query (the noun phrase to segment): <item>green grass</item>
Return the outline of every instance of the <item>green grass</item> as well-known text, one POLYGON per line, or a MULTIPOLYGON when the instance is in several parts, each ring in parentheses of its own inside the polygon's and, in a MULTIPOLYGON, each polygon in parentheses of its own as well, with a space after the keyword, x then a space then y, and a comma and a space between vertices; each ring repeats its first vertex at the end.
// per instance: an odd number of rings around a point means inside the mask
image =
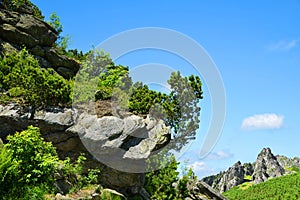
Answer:
POLYGON ((300 199, 300 173, 296 173, 277 178, 274 178, 266 182, 255 185, 251 185, 250 182, 242 184, 227 191, 222 194, 230 200, 254 200, 261 199, 259 200, 286 199, 292 200, 295 199, 300 199))
POLYGON ((245 175, 244 177, 244 181, 245 180, 251 181, 252 180, 252 176, 250 175, 245 175))
POLYGON ((291 167, 285 168, 286 171, 293 172, 300 172, 300 170, 297 166, 293 166, 291 167))

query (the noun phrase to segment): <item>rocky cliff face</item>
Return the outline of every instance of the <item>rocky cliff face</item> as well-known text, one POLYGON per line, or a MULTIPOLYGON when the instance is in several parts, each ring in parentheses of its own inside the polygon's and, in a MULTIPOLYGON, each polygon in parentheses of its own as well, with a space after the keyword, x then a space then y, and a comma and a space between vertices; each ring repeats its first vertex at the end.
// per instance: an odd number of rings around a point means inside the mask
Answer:
POLYGON ((258 183, 264 182, 271 178, 282 176, 288 173, 292 173, 295 170, 300 170, 300 158, 295 158, 291 159, 284 156, 274 156, 272 153, 270 148, 264 148, 259 154, 255 162, 251 164, 252 163, 246 163, 242 165, 239 161, 227 170, 216 175, 210 176, 203 179, 204 182, 221 192, 227 191, 228 190, 235 186, 242 184, 242 183, 252 181, 257 184, 258 183), (248 178, 251 177, 251 179, 248 178))
POLYGON ((146 119, 135 115, 131 115, 122 119, 114 116, 99 117, 85 113, 80 113, 75 109, 55 109, 43 110, 36 113, 34 119, 29 119, 29 113, 14 105, 4 106, 0 105, 0 137, 5 141, 6 136, 25 129, 31 124, 40 128, 42 135, 47 141, 51 141, 57 149, 58 153, 61 158, 67 157, 76 158, 82 152, 86 153, 88 158, 87 167, 92 168, 96 167, 101 169, 102 174, 101 179, 102 185, 128 194, 145 193, 143 188, 144 180, 144 175, 141 170, 142 164, 156 148, 165 144, 169 137, 170 130, 164 123, 148 116, 146 119))
POLYGON ((53 46, 58 36, 56 30, 47 23, 35 17, 31 14, 30 10, 22 9, 20 13, 6 10, 0 7, 0 54, 5 54, 5 52, 9 52, 19 50, 24 47, 25 47, 38 59, 41 66, 46 68, 50 67, 54 69, 61 75, 67 78, 74 76, 78 70, 80 66, 76 61, 65 56, 60 54, 58 50, 53 46))

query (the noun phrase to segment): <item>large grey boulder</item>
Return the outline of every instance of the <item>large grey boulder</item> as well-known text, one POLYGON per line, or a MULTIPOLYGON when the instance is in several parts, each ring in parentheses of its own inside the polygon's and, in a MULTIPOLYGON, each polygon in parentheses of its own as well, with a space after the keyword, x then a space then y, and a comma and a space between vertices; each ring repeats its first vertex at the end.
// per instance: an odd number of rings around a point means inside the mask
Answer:
POLYGON ((187 188, 189 192, 189 197, 185 199, 188 200, 225 200, 228 198, 226 198, 220 194, 220 192, 214 189, 206 183, 202 181, 192 179, 192 180, 189 181, 187 185, 187 188))
POLYGON ((99 119, 96 115, 92 115, 85 113, 83 113, 79 116, 78 123, 74 126, 67 130, 69 131, 78 133, 84 145, 94 157, 111 167, 121 171, 125 171, 131 173, 141 173, 145 172, 145 160, 150 157, 151 153, 156 150, 158 146, 162 147, 167 144, 170 133, 170 128, 166 126, 162 120, 157 120, 148 116, 146 119, 135 115, 128 116, 123 119, 113 116, 106 116, 99 119), (153 126, 149 126, 146 124, 154 124, 153 126))

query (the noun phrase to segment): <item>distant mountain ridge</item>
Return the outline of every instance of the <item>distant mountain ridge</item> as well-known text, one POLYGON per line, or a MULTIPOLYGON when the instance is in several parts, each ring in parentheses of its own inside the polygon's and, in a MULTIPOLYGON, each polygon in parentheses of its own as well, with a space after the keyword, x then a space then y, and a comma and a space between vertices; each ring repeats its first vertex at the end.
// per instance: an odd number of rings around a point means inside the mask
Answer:
POLYGON ((270 148, 263 148, 261 152, 259 153, 255 162, 253 163, 247 163, 243 164, 239 161, 237 162, 231 167, 228 170, 220 172, 219 174, 214 175, 203 178, 202 181, 205 182, 213 188, 221 192, 221 193, 246 182, 252 182, 256 184, 267 181, 268 179, 283 176, 291 173, 300 171, 300 158, 297 157, 293 158, 289 158, 285 156, 280 155, 274 156, 270 148))

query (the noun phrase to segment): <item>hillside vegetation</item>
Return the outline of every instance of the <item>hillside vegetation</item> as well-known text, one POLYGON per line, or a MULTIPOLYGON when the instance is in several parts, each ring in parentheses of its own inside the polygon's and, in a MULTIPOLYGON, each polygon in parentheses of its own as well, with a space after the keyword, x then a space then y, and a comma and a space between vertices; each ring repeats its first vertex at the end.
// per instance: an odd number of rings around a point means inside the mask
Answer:
POLYGON ((249 183, 245 183, 241 185, 235 187, 227 191, 222 194, 230 200, 260 200, 283 199, 287 199, 291 200, 295 199, 295 200, 300 198, 300 173, 293 173, 293 174, 271 179, 266 182, 261 183, 256 185, 249 185, 249 183))
MULTIPOLYGON (((129 76, 129 68, 114 63, 107 53, 92 50, 85 54, 76 50, 66 50, 67 39, 60 36, 54 45, 48 48, 58 47, 57 58, 67 58, 81 65, 81 69, 77 78, 73 76, 62 76, 54 66, 45 67, 29 47, 24 44, 17 49, 10 51, 0 51, 0 104, 12 104, 20 106, 20 112, 30 112, 29 120, 35 119, 36 111, 53 107, 58 107, 62 108, 69 107, 76 101, 82 102, 112 100, 116 96, 124 100, 120 106, 124 106, 130 112, 137 115, 146 115, 150 113, 153 116, 164 120, 172 129, 171 147, 176 150, 181 149, 184 144, 195 138, 196 130, 198 129, 200 112, 199 102, 202 97, 202 84, 199 77, 193 75, 185 77, 178 72, 172 73, 168 81, 171 92, 167 94, 152 90, 146 85, 140 82, 134 84, 129 76), (77 84, 77 88, 74 90, 78 81, 85 84, 77 84), (126 98, 121 98, 126 94, 126 98), (87 89, 90 85, 91 90, 87 89)), ((69 158, 62 160, 58 158, 58 153, 52 143, 44 141, 38 127, 29 126, 27 130, 21 131, 2 139, 7 143, 0 145, 0 199, 53 199, 55 194, 61 191, 56 187, 58 180, 56 176, 68 183, 68 189, 64 192, 69 193, 78 192, 84 188, 99 184, 99 177, 103 175, 98 169, 83 170, 86 157, 80 156, 74 161, 69 158)), ((173 157, 168 157, 170 165, 157 171, 149 172, 146 176, 145 187, 152 199, 183 199, 189 195, 186 186, 192 174, 192 170, 183 172, 184 176, 180 179, 178 171, 179 162, 173 157), (172 186, 173 182, 178 182, 177 187, 172 186)), ((33 9, 33 15, 42 20, 44 19, 40 10, 28 0, 0 0, 0 8, 9 11, 23 12, 29 8, 33 9)), ((62 32, 62 27, 59 21, 59 17, 53 14, 48 22, 56 31, 58 35, 62 32)))

